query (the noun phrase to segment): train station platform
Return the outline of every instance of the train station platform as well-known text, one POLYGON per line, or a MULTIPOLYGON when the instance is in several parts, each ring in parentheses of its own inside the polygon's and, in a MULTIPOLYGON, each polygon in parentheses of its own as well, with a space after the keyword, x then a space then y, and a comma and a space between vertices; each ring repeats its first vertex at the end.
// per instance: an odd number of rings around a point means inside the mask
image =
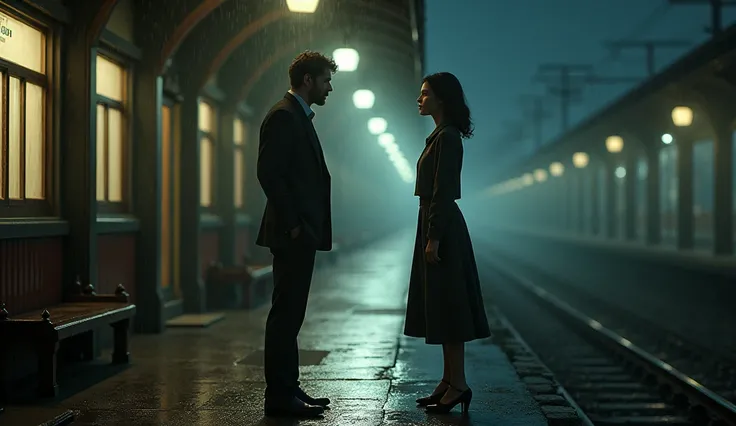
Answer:
MULTIPOLYGON (((341 256, 334 265, 320 267, 315 273, 307 315, 300 337, 301 384, 309 394, 331 397, 333 402, 324 419, 291 423, 263 418, 263 396, 262 343, 268 305, 252 310, 230 311, 225 319, 207 328, 171 329, 162 335, 134 335, 131 344, 132 366, 112 376, 49 403, 44 409, 69 409, 75 414, 74 426, 218 425, 322 424, 327 425, 435 425, 448 424, 533 426, 550 424, 527 380, 519 377, 516 366, 493 340, 477 341, 466 345, 468 383, 474 391, 469 417, 463 421, 458 407, 449 415, 429 415, 415 404, 415 398, 430 393, 442 375, 441 348, 402 335, 413 235, 403 232, 341 256)), ((0 425, 9 425, 13 414, 30 408, 8 407, 7 413, 0 416, 0 425)), ((501 336, 492 320, 496 340, 501 336)), ((491 319, 493 308, 489 303, 487 310, 491 319)))

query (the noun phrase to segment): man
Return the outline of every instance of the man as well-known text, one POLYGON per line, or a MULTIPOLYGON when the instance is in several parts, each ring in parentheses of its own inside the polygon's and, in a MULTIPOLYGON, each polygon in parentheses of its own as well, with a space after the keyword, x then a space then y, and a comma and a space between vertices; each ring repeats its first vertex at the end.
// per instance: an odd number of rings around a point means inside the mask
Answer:
POLYGON ((297 56, 289 68, 290 90, 267 114, 261 126, 257 170, 257 177, 266 196, 267 201, 256 244, 260 246, 269 247, 273 256, 273 275, 274 285, 271 309, 268 316, 265 334, 265 371, 266 385, 264 409, 267 415, 310 417, 321 415, 330 401, 326 398, 312 398, 299 387, 298 351, 297 336, 304 320, 315 259, 316 251, 330 251, 332 246, 331 211, 331 178, 324 159, 321 145, 311 120, 314 115, 310 105, 324 105, 328 95, 332 90, 331 79, 337 68, 335 62, 319 53, 308 51, 297 56))

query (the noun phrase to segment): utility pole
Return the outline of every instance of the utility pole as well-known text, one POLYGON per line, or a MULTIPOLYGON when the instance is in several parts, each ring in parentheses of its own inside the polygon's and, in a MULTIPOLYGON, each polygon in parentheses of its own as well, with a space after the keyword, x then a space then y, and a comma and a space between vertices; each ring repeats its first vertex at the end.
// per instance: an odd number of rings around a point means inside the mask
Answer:
POLYGON ((618 41, 612 41, 604 42, 604 46, 608 48, 613 55, 618 55, 623 49, 643 49, 646 54, 646 61, 648 74, 651 78, 656 72, 655 53, 656 48, 676 48, 690 46, 689 42, 682 40, 653 40, 645 41, 622 40, 618 41))
POLYGON ((680 5, 683 4, 710 4, 711 8, 711 24, 710 28, 706 28, 706 32, 710 33, 713 37, 722 34, 722 11, 723 7, 732 6, 736 5, 736 1, 732 0, 669 0, 670 4, 680 5))
POLYGON ((531 116, 533 127, 534 149, 539 149, 543 143, 543 124, 545 120, 551 117, 550 112, 545 107, 544 102, 545 98, 540 95, 526 95, 521 98, 525 111, 525 115, 531 116))
POLYGON ((569 124, 569 107, 571 102, 579 100, 582 92, 582 86, 587 78, 588 80, 593 70, 592 65, 572 64, 543 64, 539 66, 535 80, 546 83, 548 90, 551 94, 560 98, 561 116, 561 131, 564 132, 568 130, 569 124))

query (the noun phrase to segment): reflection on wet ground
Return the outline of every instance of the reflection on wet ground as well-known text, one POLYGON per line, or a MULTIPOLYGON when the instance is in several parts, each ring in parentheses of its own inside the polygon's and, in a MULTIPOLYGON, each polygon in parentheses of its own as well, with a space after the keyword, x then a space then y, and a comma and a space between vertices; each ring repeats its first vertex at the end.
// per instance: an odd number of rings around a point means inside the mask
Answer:
POLYGON ((468 418, 462 419, 457 408, 451 415, 431 416, 415 405, 416 398, 432 391, 442 373, 441 349, 401 335, 413 237, 403 233, 342 257, 336 265, 325 267, 315 273, 307 317, 300 336, 302 385, 309 394, 330 397, 333 402, 323 419, 304 421, 264 419, 262 410, 264 382, 261 351, 267 306, 251 311, 231 311, 224 320, 205 329, 171 329, 160 335, 135 335, 131 343, 132 366, 67 398, 61 398, 54 406, 78 410, 76 426, 103 425, 117 426, 178 425, 224 426, 231 425, 473 425, 532 426, 547 424, 535 403, 500 350, 486 341, 468 344, 467 366, 470 384, 475 394, 468 418))

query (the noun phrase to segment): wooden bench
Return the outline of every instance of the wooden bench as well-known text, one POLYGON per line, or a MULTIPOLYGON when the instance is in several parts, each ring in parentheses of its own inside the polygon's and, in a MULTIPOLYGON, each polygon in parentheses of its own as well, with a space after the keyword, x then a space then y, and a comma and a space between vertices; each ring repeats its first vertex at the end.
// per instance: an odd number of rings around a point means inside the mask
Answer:
MULTIPOLYGON (((112 363, 119 364, 129 362, 129 335, 130 323, 135 314, 136 308, 134 304, 129 303, 129 295, 120 283, 113 295, 97 295, 91 283, 83 288, 77 279, 77 294, 68 296, 66 302, 44 309, 11 316, 4 303, 0 303, 0 340, 5 344, 16 342, 27 342, 35 348, 38 358, 38 377, 37 390, 40 397, 55 397, 58 393, 58 386, 56 381, 57 353, 60 341, 79 334, 92 331, 103 325, 112 325, 114 336, 112 363)), ((83 348, 84 359, 91 360, 94 356, 94 346, 91 338, 88 347, 83 348)))
POLYGON ((207 303, 209 309, 233 308, 250 309, 258 306, 267 300, 272 282, 272 265, 261 266, 247 265, 247 258, 242 265, 224 266, 218 262, 212 262, 206 271, 207 303))

